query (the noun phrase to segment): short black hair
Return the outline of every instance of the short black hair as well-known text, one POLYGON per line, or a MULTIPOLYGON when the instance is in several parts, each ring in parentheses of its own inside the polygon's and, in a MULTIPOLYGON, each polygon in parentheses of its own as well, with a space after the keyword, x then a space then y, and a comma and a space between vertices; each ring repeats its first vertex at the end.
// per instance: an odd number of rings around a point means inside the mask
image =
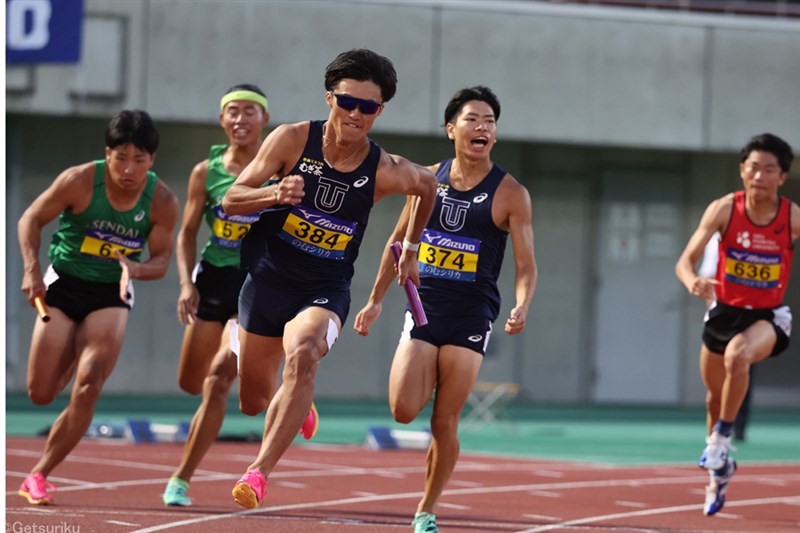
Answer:
POLYGON ((265 97, 267 96, 257 85, 253 84, 244 83, 242 84, 234 85, 225 92, 223 96, 233 92, 242 90, 251 91, 261 95, 265 97))
POLYGON ((450 100, 445 108, 444 117, 445 124, 453 122, 453 121, 460 111, 464 104, 474 100, 486 102, 492 109, 495 116, 495 120, 499 119, 501 108, 500 103, 496 95, 488 87, 482 86, 475 86, 462 89, 456 92, 450 100))
POLYGON ((112 149, 129 143, 151 155, 156 153, 159 143, 159 134, 151 117, 147 112, 140 110, 123 110, 113 117, 107 126, 105 132, 105 143, 108 148, 112 149))
POLYGON ((389 102, 396 92, 397 76, 393 63, 387 58, 367 49, 353 49, 340 54, 327 66, 325 74, 325 90, 333 91, 338 82, 344 79, 352 79, 358 81, 371 81, 380 87, 383 102, 389 102))
POLYGON ((776 156, 780 167, 783 172, 787 172, 790 170, 794 155, 789 144, 781 138, 769 133, 763 133, 752 137, 744 147, 740 150, 741 162, 744 162, 749 156, 751 152, 756 151, 768 152, 776 156))

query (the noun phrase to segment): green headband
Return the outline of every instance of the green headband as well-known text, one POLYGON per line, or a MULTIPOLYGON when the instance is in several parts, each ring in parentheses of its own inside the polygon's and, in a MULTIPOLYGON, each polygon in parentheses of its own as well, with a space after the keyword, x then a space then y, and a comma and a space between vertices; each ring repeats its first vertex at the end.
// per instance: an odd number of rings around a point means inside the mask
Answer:
POLYGON ((260 104, 266 112, 268 108, 268 102, 266 97, 256 92, 249 90, 237 90, 226 94, 222 97, 220 106, 221 112, 229 102, 236 100, 245 100, 254 102, 260 104))

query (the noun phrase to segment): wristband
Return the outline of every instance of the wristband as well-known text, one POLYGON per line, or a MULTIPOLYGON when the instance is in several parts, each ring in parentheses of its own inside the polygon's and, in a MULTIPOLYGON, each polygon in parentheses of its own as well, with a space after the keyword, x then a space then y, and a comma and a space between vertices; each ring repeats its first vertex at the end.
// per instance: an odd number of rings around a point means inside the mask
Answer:
POLYGON ((415 252, 419 250, 420 245, 419 241, 418 243, 412 243, 406 239, 404 237, 403 243, 402 245, 403 249, 415 252))

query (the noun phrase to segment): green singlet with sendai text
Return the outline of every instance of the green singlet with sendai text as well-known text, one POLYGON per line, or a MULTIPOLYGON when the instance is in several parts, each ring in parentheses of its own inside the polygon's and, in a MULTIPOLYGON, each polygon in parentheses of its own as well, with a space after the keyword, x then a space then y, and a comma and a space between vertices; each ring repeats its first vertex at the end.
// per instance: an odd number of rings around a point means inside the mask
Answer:
POLYGON ((221 201, 227 191, 232 185, 236 178, 229 173, 224 166, 223 157, 228 147, 227 145, 213 145, 210 150, 208 168, 205 187, 207 198, 204 208, 204 216, 211 232, 210 238, 202 251, 202 258, 209 263, 218 267, 238 267, 240 263, 240 254, 241 240, 249 230, 251 224, 257 221, 259 217, 258 213, 247 215, 227 215, 222 208, 221 201))
POLYGON ((148 172, 148 181, 136 205, 128 211, 120 212, 113 208, 108 199, 105 187, 105 160, 96 160, 92 198, 88 207, 78 215, 67 209, 60 216, 60 226, 53 236, 48 254, 54 268, 58 271, 91 281, 106 282, 120 281, 121 269, 115 251, 122 253, 133 261, 139 262, 152 226, 150 219, 150 207, 158 176, 152 171, 148 172))

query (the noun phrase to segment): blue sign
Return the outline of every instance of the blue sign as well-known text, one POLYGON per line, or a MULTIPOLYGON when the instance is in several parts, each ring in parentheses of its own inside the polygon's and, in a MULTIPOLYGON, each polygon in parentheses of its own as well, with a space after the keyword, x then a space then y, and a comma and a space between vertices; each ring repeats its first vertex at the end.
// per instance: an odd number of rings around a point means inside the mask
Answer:
POLYGON ((81 37, 83 13, 83 0, 6 0, 6 64, 11 65, 42 63, 77 63, 80 59, 81 37))

